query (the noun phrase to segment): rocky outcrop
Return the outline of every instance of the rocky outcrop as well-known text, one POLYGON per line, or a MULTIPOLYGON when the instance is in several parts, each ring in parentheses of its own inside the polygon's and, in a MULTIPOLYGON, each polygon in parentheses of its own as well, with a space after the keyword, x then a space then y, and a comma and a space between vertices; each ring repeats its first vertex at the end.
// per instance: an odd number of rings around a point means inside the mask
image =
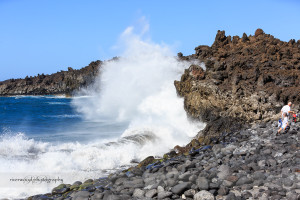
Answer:
POLYGON ((138 165, 122 172, 117 172, 106 177, 94 179, 90 179, 83 182, 77 181, 72 184, 62 184, 52 189, 52 193, 36 195, 28 198, 28 200, 43 199, 56 200, 60 199, 73 200, 89 199, 93 200, 108 199, 150 199, 177 199, 198 200, 202 199, 209 200, 262 199, 260 200, 275 199, 289 200, 300 198, 299 153, 300 123, 295 124, 292 130, 286 135, 279 135, 271 134, 277 131, 277 123, 266 123, 268 124, 255 125, 248 129, 243 129, 226 136, 223 142, 210 146, 205 146, 191 151, 185 156, 174 155, 171 159, 163 159, 157 160, 149 157, 145 160, 151 161, 144 165, 138 165))
POLYGON ((49 75, 44 75, 44 74, 33 77, 28 77, 28 76, 24 79, 12 79, 0 82, 0 96, 17 95, 72 95, 72 93, 93 83, 95 78, 99 72, 99 68, 102 62, 98 60, 99 61, 92 62, 87 66, 79 70, 75 70, 70 67, 69 66, 68 71, 63 71, 59 72, 49 75))
POLYGON ((182 54, 178 54, 180 59, 187 60, 197 60, 205 64, 207 70, 204 70, 198 66, 192 65, 182 76, 180 81, 175 81, 175 86, 179 95, 184 97, 184 106, 189 115, 195 118, 199 118, 209 124, 203 132, 204 135, 218 135, 223 131, 230 131, 231 128, 236 128, 247 122, 259 121, 266 122, 271 120, 278 119, 278 113, 283 105, 290 101, 294 103, 293 110, 299 110, 300 92, 300 41, 291 40, 288 42, 281 41, 268 34, 265 34, 263 30, 257 29, 254 36, 248 36, 244 33, 242 38, 235 36, 226 36, 224 31, 218 31, 214 42, 212 46, 199 46, 195 48, 195 54, 188 56, 182 56, 182 54))

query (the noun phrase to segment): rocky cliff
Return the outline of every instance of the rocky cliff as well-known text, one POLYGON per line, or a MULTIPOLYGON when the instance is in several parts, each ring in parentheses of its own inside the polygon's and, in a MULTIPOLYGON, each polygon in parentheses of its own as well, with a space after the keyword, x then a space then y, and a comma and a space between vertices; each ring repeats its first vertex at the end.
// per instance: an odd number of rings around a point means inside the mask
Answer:
POLYGON ((248 36, 244 33, 242 37, 236 36, 226 36, 224 31, 218 31, 214 42, 212 46, 199 46, 195 48, 195 54, 188 56, 184 56, 180 53, 177 55, 184 60, 197 60, 205 64, 206 71, 197 65, 192 65, 182 76, 180 81, 175 81, 175 86, 179 95, 184 97, 184 105, 187 112, 194 118, 200 118, 204 121, 208 122, 208 125, 202 134, 207 135, 218 135, 223 131, 230 131, 231 128, 237 128, 246 122, 260 121, 264 122, 276 119, 281 108, 285 104, 289 101, 295 103, 293 110, 299 110, 300 92, 300 41, 291 40, 288 42, 281 41, 268 34, 265 34, 263 30, 257 29, 254 36, 248 36))
POLYGON ((87 66, 79 70, 75 70, 70 67, 69 66, 68 71, 63 71, 59 72, 49 75, 44 75, 44 74, 33 77, 28 77, 28 76, 24 79, 12 79, 0 82, 0 95, 4 96, 11 95, 70 95, 74 92, 81 88, 86 87, 92 83, 99 72, 99 68, 102 62, 98 60, 99 61, 92 62, 87 66))

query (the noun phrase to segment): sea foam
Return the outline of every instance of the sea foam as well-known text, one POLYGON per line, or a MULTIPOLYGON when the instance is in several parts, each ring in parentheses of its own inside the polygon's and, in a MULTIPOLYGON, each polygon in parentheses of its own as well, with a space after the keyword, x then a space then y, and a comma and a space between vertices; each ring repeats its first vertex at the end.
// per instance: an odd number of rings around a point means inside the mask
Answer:
POLYGON ((26 177, 47 177, 53 179, 59 177, 66 183, 72 183, 78 180, 82 181, 91 178, 95 179, 100 177, 107 176, 110 172, 123 169, 130 166, 133 159, 141 159, 143 155, 139 153, 140 150, 145 152, 149 151, 149 146, 157 139, 150 133, 145 132, 142 134, 119 138, 111 138, 108 140, 97 140, 84 144, 77 142, 67 142, 59 144, 54 144, 47 142, 36 141, 26 137, 23 133, 13 134, 5 134, 0 136, 0 189, 0 198, 22 198, 39 193, 46 193, 51 191, 51 189, 59 184, 55 182, 41 183, 12 182, 11 179, 22 179, 26 177))

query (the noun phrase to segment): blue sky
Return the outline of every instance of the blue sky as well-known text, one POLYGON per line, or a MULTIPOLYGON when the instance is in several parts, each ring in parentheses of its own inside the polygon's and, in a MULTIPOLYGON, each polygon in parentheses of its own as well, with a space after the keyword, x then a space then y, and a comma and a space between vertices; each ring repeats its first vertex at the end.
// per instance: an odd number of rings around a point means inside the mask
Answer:
POLYGON ((11 78, 22 78, 27 75, 32 76, 43 73, 49 74, 72 67, 76 69, 83 67, 95 60, 106 60, 119 55, 113 47, 117 42, 120 35, 127 27, 139 24, 139 19, 145 19, 151 28, 148 34, 154 43, 172 45, 175 56, 179 51, 188 56, 194 52, 194 48, 199 45, 211 45, 218 30, 225 30, 226 35, 237 35, 242 36, 243 32, 253 35, 257 28, 262 28, 265 32, 285 41, 292 39, 300 40, 300 2, 296 0, 266 0, 240 1, 236 0, 218 1, 209 1, 193 0, 189 1, 169 0, 153 0, 149 1, 133 0, 113 0, 107 1, 98 0, 0 0, 0 81, 11 78))

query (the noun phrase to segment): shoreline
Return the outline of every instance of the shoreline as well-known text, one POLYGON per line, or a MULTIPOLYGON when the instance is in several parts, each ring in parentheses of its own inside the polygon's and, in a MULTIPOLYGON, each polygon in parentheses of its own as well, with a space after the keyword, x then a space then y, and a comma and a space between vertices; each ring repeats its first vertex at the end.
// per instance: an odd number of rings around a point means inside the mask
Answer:
MULTIPOLYGON (((128 171, 113 174, 105 179, 88 180, 83 183, 78 181, 70 185, 64 184, 52 189, 52 193, 34 196, 28 199, 70 199, 74 200, 93 199, 200 199, 204 196, 208 199, 295 199, 300 198, 299 171, 300 162, 299 153, 299 136, 300 127, 298 122, 289 132, 288 137, 284 135, 276 136, 277 126, 277 115, 284 104, 290 101, 295 103, 295 110, 300 110, 299 82, 300 52, 299 47, 300 41, 291 40, 284 42, 265 32, 261 29, 257 29, 254 35, 243 34, 244 37, 225 35, 225 31, 218 31, 214 42, 211 46, 201 45, 195 48, 195 54, 184 56, 178 52, 178 59, 184 61, 191 61, 196 60, 205 64, 205 70, 198 65, 193 64, 185 70, 179 81, 173 81, 178 95, 183 98, 185 111, 190 118, 203 121, 207 126, 197 134, 195 139, 183 147, 175 146, 174 150, 164 155, 162 160, 156 160, 152 157, 147 158, 128 171)), ((40 82, 48 92, 56 91, 70 93, 79 88, 84 87, 92 83, 101 61, 89 64, 89 78, 84 82, 80 82, 81 72, 70 69, 66 72, 61 72, 58 76, 77 74, 77 78, 67 80, 61 85, 62 79, 44 76, 30 77, 20 80, 20 88, 16 88, 15 80, 9 80, 7 85, 2 85, 2 91, 9 92, 11 87, 15 91, 30 94, 43 91, 32 86, 40 82)))
POLYGON ((145 159, 136 166, 124 171, 114 173, 107 177, 94 180, 90 179, 83 182, 77 181, 71 185, 69 184, 62 184, 52 189, 52 193, 34 196, 26 198, 28 200, 51 199, 71 199, 75 200, 86 199, 195 199, 201 199, 205 196, 209 199, 270 199, 271 197, 277 199, 296 199, 300 197, 299 150, 300 123, 296 123, 286 135, 282 135, 276 136, 274 132, 277 130, 277 122, 271 123, 260 123, 253 124, 251 128, 245 128, 236 132, 223 134, 214 144, 208 144, 199 148, 191 151, 186 155, 180 155, 172 151, 164 155, 163 159, 156 160, 151 156, 145 159))

